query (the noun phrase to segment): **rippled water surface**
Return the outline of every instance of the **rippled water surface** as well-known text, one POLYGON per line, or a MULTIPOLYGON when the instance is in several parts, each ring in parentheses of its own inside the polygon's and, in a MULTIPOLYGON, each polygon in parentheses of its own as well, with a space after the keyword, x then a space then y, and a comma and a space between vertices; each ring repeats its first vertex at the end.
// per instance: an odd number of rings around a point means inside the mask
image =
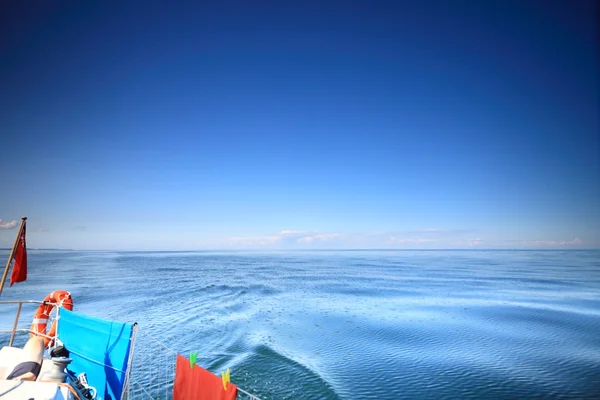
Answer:
MULTIPOLYGON (((140 323, 140 340, 136 349, 136 364, 149 366, 160 361, 156 345, 150 349, 142 338, 148 333, 184 356, 198 350, 198 363, 215 372, 231 367, 232 382, 264 399, 279 399, 518 398, 600 398, 600 251, 383 251, 242 253, 232 252, 81 252, 29 251, 29 280, 5 289, 1 299, 41 299, 55 288, 72 291, 76 310, 100 317, 140 323)), ((157 378, 140 367, 133 377, 152 393, 157 378)), ((2 327, 10 327, 14 309, 2 307, 2 327)), ((24 309, 21 326, 28 325, 35 309, 24 309)))

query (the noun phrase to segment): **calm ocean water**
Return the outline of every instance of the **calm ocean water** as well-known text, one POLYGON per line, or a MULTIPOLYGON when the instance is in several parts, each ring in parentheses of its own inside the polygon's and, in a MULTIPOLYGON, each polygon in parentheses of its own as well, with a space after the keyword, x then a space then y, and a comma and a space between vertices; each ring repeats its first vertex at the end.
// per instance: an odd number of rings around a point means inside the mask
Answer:
MULTIPOLYGON (((140 323, 140 340, 136 349, 136 364, 151 366, 161 360, 157 346, 148 347, 142 338, 148 333, 181 354, 197 351, 199 364, 217 373, 229 366, 233 382, 264 399, 374 399, 429 398, 433 399, 600 398, 600 251, 382 251, 242 253, 238 252, 84 252, 29 251, 29 280, 5 289, 1 299, 41 299, 55 289, 71 290, 76 310, 105 318, 140 323)), ((158 377, 141 369, 133 377, 152 393, 158 377)), ((2 307, 0 318, 3 328, 10 328, 15 307, 2 307)), ((25 309, 21 325, 29 325, 35 308, 25 309)), ((1 251, 0 256, 6 260, 8 251, 1 251)))

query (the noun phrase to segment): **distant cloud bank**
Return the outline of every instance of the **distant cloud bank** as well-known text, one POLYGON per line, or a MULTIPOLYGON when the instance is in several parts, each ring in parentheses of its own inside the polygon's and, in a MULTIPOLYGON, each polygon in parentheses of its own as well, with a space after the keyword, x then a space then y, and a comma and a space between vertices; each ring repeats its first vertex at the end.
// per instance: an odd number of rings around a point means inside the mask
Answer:
POLYGON ((17 225, 17 221, 5 221, 2 219, 0 219, 0 229, 12 229, 16 227, 17 225))
POLYGON ((430 249, 437 248, 496 248, 525 247, 532 248, 555 247, 576 247, 586 243, 578 237, 571 240, 489 240, 475 234, 477 230, 453 229, 423 229, 417 230, 390 232, 376 232, 349 234, 333 232, 283 230, 276 234, 263 236, 233 237, 228 239, 226 247, 259 248, 329 248, 333 249, 368 248, 416 248, 430 249))
POLYGON ((300 244, 306 244, 324 242, 332 242, 342 237, 342 235, 338 233, 320 233, 317 231, 305 231, 283 230, 276 234, 267 236, 247 237, 231 237, 228 241, 229 245, 236 246, 276 246, 300 244))
POLYGON ((556 240, 535 240, 511 241, 512 242, 520 245, 531 246, 569 246, 585 244, 585 242, 578 237, 573 238, 575 239, 569 240, 564 240, 560 241, 556 240))

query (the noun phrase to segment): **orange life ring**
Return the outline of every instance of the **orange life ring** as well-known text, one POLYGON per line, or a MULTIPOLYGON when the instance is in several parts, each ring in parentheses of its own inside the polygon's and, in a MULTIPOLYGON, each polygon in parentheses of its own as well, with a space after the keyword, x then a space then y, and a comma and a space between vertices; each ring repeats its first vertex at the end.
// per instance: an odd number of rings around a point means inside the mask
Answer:
MULTIPOLYGON (((58 290, 52 292, 44 298, 43 302, 38 308, 34 316, 33 322, 31 326, 31 337, 38 336, 38 334, 46 335, 47 324, 50 314, 54 307, 63 307, 69 310, 73 310, 73 303, 70 292, 58 290)), ((46 347, 48 349, 53 342, 56 335, 56 319, 52 324, 52 325, 48 334, 49 337, 42 336, 46 347)))

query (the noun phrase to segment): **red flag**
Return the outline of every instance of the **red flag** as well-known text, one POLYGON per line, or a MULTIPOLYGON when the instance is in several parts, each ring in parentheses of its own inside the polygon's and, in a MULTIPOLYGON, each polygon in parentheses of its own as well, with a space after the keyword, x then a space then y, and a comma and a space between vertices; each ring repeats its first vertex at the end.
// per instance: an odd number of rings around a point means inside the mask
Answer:
POLYGON ((237 386, 231 383, 227 383, 227 390, 224 389, 222 379, 197 365, 194 365, 191 369, 189 360, 178 354, 177 358, 175 379, 173 391, 173 400, 235 400, 238 392, 237 386))
POLYGON ((26 227, 23 223, 23 228, 20 235, 14 257, 15 262, 13 268, 11 275, 10 286, 17 282, 21 282, 26 280, 27 276, 27 261, 26 236, 26 227))

